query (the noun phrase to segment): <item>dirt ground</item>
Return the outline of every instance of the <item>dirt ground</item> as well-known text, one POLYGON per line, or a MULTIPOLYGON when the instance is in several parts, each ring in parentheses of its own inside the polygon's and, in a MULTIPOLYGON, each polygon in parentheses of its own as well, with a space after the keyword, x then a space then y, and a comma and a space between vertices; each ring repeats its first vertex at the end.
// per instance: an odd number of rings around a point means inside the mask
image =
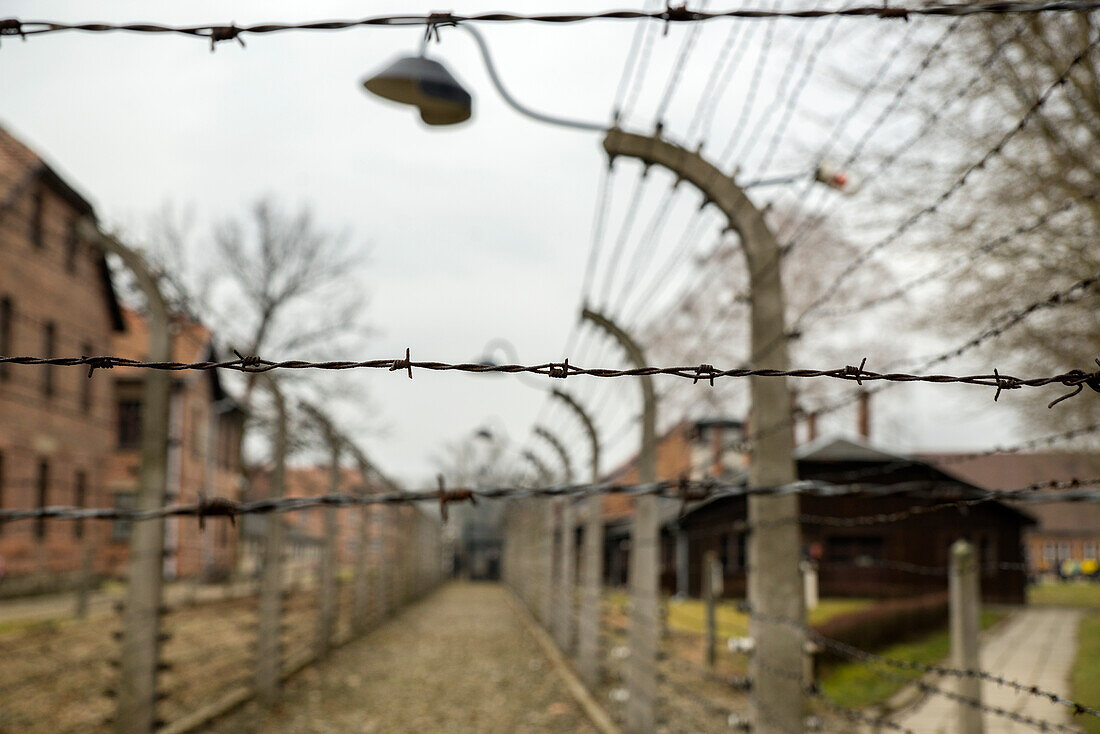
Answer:
MULTIPOLYGON (((0 634, 0 734, 73 733, 107 731, 115 709, 114 689, 117 685, 118 633, 122 626, 119 614, 108 605, 100 605, 87 620, 30 618, 24 623, 9 619, 0 634)), ((168 722, 208 703, 233 685, 250 679, 257 599, 247 597, 173 606, 161 619, 161 629, 169 635, 162 648, 161 660, 169 667, 158 676, 157 686, 163 697, 157 706, 157 717, 168 722)), ((301 590, 287 595, 284 634, 287 653, 294 653, 314 633, 316 593, 301 590)), ((340 626, 346 626, 347 594, 342 592, 340 626)))
MULTIPOLYGON (((595 732, 509 604, 505 588, 494 584, 452 583, 400 612, 362 637, 335 651, 327 660, 306 668, 287 681, 283 702, 271 711, 251 702, 208 727, 217 734, 300 732, 463 732, 595 732)), ((84 621, 9 623, 0 632, 0 733, 104 732, 113 713, 118 643, 111 634, 121 627, 117 613, 105 610, 84 621)), ((257 599, 245 597, 180 605, 162 619, 162 629, 170 633, 161 657, 170 667, 158 677, 158 688, 165 695, 156 708, 159 718, 169 722, 212 702, 236 684, 251 682, 257 599)), ((663 635, 657 715, 660 734, 730 731, 731 720, 747 714, 748 698, 729 684, 732 677, 745 673, 743 656, 720 649, 715 669, 704 667, 701 636, 667 629, 663 635)), ((626 615, 610 604, 604 608, 601 636, 602 682, 593 693, 599 704, 621 724, 625 717, 626 615)), ((290 592, 285 600, 282 641, 284 661, 312 648, 317 628, 317 591, 309 588, 290 592)), ((337 638, 350 628, 351 585, 340 585, 337 638)))
POLYGON ((459 583, 446 586, 361 639, 349 643, 321 665, 307 669, 287 683, 283 704, 268 712, 253 702, 218 722, 210 730, 222 734, 249 732, 352 732, 360 734, 423 732, 476 733, 594 732, 592 728, 506 600, 504 591, 499 585, 459 583))

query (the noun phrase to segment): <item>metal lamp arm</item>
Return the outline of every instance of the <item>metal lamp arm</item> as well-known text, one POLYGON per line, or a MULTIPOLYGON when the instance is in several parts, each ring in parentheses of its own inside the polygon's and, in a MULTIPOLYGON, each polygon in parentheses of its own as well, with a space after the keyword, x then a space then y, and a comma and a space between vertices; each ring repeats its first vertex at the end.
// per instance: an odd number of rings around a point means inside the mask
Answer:
POLYGON ((514 98, 504 86, 493 63, 486 41, 480 32, 471 24, 463 23, 458 26, 469 33, 474 39, 479 48, 482 55, 491 80, 503 99, 514 109, 524 115, 540 122, 589 131, 607 131, 608 124, 581 121, 558 117, 538 112, 527 107, 514 98))

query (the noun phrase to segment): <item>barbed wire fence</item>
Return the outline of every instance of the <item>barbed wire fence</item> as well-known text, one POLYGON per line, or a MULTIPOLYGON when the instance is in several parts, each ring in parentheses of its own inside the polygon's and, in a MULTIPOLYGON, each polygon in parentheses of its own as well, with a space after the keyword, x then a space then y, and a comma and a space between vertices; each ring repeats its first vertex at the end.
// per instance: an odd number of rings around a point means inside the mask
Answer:
MULTIPOLYGON (((240 520, 243 540, 256 560, 256 576, 206 604, 221 604, 225 626, 249 629, 244 635, 211 634, 208 609, 156 601, 148 618, 126 617, 152 629, 159 644, 156 681, 120 681, 108 698, 128 686, 148 694, 148 704, 163 714, 153 724, 175 732, 259 692, 298 668, 324 658, 330 649, 441 582, 443 563, 441 523, 455 503, 507 502, 503 546, 504 580, 550 630, 580 628, 598 619, 598 669, 642 653, 641 645, 659 645, 653 677, 696 706, 731 725, 740 720, 733 704, 698 693, 700 679, 727 692, 744 693, 757 683, 749 676, 730 677, 679 658, 669 634, 671 606, 663 608, 665 634, 656 642, 631 635, 624 606, 578 591, 567 561, 578 534, 569 517, 583 499, 656 497, 677 518, 711 501, 792 495, 819 503, 848 498, 902 506, 864 514, 801 513, 785 518, 737 520, 722 531, 749 534, 778 524, 854 528, 894 523, 929 523, 927 517, 949 515, 961 523, 986 503, 1100 502, 1100 477, 1051 480, 1014 488, 976 490, 929 481, 877 483, 890 464, 818 480, 768 486, 703 479, 682 479, 640 483, 539 483, 535 486, 447 487, 416 491, 372 487, 361 464, 363 487, 340 492, 343 440, 333 430, 330 490, 309 495, 243 499, 195 492, 196 500, 137 507, 36 506, 0 508, 0 528, 20 523, 99 522, 130 529, 136 524, 195 521, 201 538, 240 520), (318 543, 295 542, 289 518, 308 515, 321 521, 318 543), (337 537, 358 538, 346 556, 353 575, 342 576, 337 537), (205 708, 211 690, 189 682, 197 677, 215 684, 225 695, 205 708), (305 579, 286 567, 285 544, 299 560, 305 579)), ((521 22, 563 24, 604 19, 689 23, 722 19, 831 19, 828 29, 809 52, 802 76, 793 76, 804 33, 770 105, 745 144, 764 132, 775 112, 782 112, 763 157, 770 164, 820 52, 839 18, 902 19, 923 16, 956 18, 942 38, 946 39, 964 15, 1095 11, 1100 3, 1068 0, 1060 2, 1003 2, 972 5, 868 6, 805 10, 741 9, 720 12, 666 5, 663 9, 576 14, 391 15, 353 20, 283 24, 170 26, 155 24, 60 23, 9 18, 0 21, 0 35, 26 38, 65 32, 179 35, 221 42, 286 31, 332 31, 363 27, 437 27, 468 23, 521 22)), ((192 362, 136 359, 95 354, 0 356, 0 367, 86 367, 88 381, 113 368, 142 369, 151 374, 223 370, 267 374, 282 370, 383 370, 414 378, 414 371, 522 374, 552 379, 662 377, 689 379, 703 391, 718 379, 820 379, 850 382, 958 384, 990 388, 996 402, 1003 391, 1058 386, 1068 390, 1050 402, 1050 408, 1089 389, 1100 393, 1100 370, 1087 365, 1063 372, 1028 377, 1005 374, 995 368, 974 374, 936 374, 867 370, 866 362, 822 369, 718 368, 710 364, 619 369, 557 362, 494 365, 414 360, 408 349, 403 357, 365 360, 270 360, 253 354, 230 360, 192 362)), ((943 267, 922 275, 891 293, 836 312, 826 307, 849 276, 962 189, 971 175, 1000 153, 1100 40, 1090 43, 1005 135, 942 194, 860 255, 795 321, 795 330, 815 314, 823 318, 860 313, 941 275, 943 267)), ((1099 709, 1056 693, 972 666, 928 665, 886 657, 828 637, 803 620, 764 614, 745 604, 748 619, 789 629, 817 645, 860 663, 1006 687, 1081 716, 1100 718, 1099 709)), ((750 668, 758 674, 800 681, 809 700, 848 721, 904 732, 912 730, 892 719, 838 705, 816 685, 812 667, 777 667, 757 656, 750 668)), ((970 341, 922 364, 923 371, 991 339, 1039 310, 1056 308, 1096 288, 1095 274, 1003 317, 970 341)), ((954 590, 957 578, 975 579, 980 567, 953 562, 939 567, 873 558, 860 566, 952 580, 951 614, 972 614, 981 600, 954 590)), ((944 697, 959 706, 1043 730, 1075 731, 1065 724, 998 706, 921 680, 915 684, 923 694, 944 697)), ((638 72, 630 61, 619 96, 625 96, 628 75, 636 82, 625 105, 629 113, 640 88, 656 30, 635 35, 638 72)), ((647 179, 640 177, 602 289, 604 302, 611 298, 615 265, 624 251, 647 179)), ((666 194, 628 268, 628 278, 639 272, 676 192, 666 194)), ((681 48, 657 111, 659 125, 699 36, 695 28, 681 48)), ((46 667, 9 682, 0 674, 0 697, 34 687, 59 671, 46 667)), ((1063 206, 977 249, 974 256, 1036 229, 1067 208, 1063 206)), ((664 698, 656 688, 612 684, 609 699, 644 696, 651 707, 664 698)), ((603 547, 587 546, 580 559, 587 579, 604 577, 603 547)), ((1020 444, 1011 451, 1095 432, 1094 424, 1020 444)), ((982 566, 985 573, 1023 575, 1029 566, 1011 559, 982 566)), ((102 645, 79 663, 101 679, 108 655, 102 645)), ((756 706, 757 725, 783 730, 783 713, 756 706)), ((750 435, 741 448, 748 451, 765 436, 793 427, 786 421, 750 435)), ((609 183, 601 187, 594 246, 600 241, 609 183)), ((690 129, 701 123, 705 134, 714 111, 701 103, 690 129)), ((582 654, 571 633, 560 633, 558 642, 567 654, 582 654)), ((803 242, 801 223, 780 254, 803 242)), ((937 44, 899 93, 927 68, 937 44)), ((202 548, 176 546, 177 562, 202 548)), ((632 292, 624 285, 616 299, 621 308, 632 292)), ((61 730, 81 730, 87 722, 67 721, 61 730)), ((34 657, 35 650, 12 649, 8 655, 34 657)), ((859 140, 851 157, 857 156, 873 130, 859 140)), ((917 134, 923 136, 941 113, 942 107, 917 134)), ((707 87, 719 85, 717 64, 707 87)), ((746 562, 744 575, 763 571, 746 562)), ((103 716, 100 700, 88 711, 103 716)), ((144 551, 133 548, 131 563, 144 551)))

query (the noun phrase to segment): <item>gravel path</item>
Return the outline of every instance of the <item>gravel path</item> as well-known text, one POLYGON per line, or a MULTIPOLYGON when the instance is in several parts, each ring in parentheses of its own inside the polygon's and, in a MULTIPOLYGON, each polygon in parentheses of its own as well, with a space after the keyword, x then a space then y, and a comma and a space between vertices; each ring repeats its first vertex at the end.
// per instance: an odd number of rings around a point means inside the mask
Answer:
POLYGON ((593 732, 593 729, 504 598, 505 593, 498 585, 453 583, 416 604, 370 634, 336 651, 328 662, 304 670, 287 684, 283 703, 269 712, 253 702, 216 723, 210 730, 224 734, 248 732, 353 732, 360 734, 391 732, 593 732))

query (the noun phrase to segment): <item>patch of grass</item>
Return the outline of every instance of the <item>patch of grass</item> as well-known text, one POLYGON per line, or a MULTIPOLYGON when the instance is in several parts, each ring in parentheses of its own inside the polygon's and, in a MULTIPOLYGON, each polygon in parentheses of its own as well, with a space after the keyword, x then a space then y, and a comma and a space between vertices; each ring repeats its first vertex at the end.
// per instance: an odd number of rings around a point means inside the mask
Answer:
MULTIPOLYGON (((705 606, 701 599, 665 599, 668 611, 668 624, 672 629, 701 635, 705 633, 705 606)), ((719 637, 747 636, 748 632, 748 616, 736 609, 741 600, 726 599, 718 603, 716 611, 716 628, 719 637)), ((809 614, 809 624, 819 624, 836 616, 861 609, 872 604, 873 600, 839 598, 821 600, 818 607, 809 614)), ((604 593, 604 607, 618 615, 626 615, 629 596, 625 591, 614 590, 604 593)))
MULTIPOLYGON (((1094 708, 1100 708, 1100 612, 1086 616, 1082 621, 1079 630, 1079 641, 1077 655, 1071 674, 1072 697, 1076 701, 1094 708)), ((1075 723, 1079 724, 1086 734, 1100 734, 1100 720, 1093 716, 1083 715, 1076 718, 1075 723)))
MULTIPOLYGON (((701 634, 705 633, 706 612, 704 603, 697 599, 669 599, 667 603, 668 607, 668 623, 670 628, 681 631, 701 634)), ((737 610, 738 600, 724 600, 716 605, 716 629, 719 637, 731 637, 746 636, 748 632, 748 616, 737 610)), ((809 615, 809 624, 818 624, 839 615, 860 609, 870 605, 871 601, 863 599, 824 599, 809 615)))
MULTIPOLYGON (((838 705, 850 708, 858 708, 882 702, 890 698, 909 682, 922 676, 919 672, 894 668, 888 668, 889 677, 878 675, 876 666, 852 662, 830 667, 820 681, 823 690, 830 699, 838 705)), ((927 665, 939 663, 950 655, 949 632, 945 629, 924 635, 914 640, 893 645, 875 652, 886 657, 911 661, 927 665)), ((999 611, 982 611, 982 629, 989 628, 1002 619, 1006 613, 999 611)))
POLYGON ((28 634, 40 631, 52 631, 58 628, 61 624, 62 620, 59 618, 34 618, 30 619, 16 619, 0 622, 0 636, 24 634, 28 634))
POLYGON ((1053 582, 1037 584, 1029 587, 1027 591, 1027 599, 1029 604, 1036 605, 1044 605, 1078 607, 1090 608, 1100 610, 1100 583, 1079 581, 1077 582, 1053 582))

